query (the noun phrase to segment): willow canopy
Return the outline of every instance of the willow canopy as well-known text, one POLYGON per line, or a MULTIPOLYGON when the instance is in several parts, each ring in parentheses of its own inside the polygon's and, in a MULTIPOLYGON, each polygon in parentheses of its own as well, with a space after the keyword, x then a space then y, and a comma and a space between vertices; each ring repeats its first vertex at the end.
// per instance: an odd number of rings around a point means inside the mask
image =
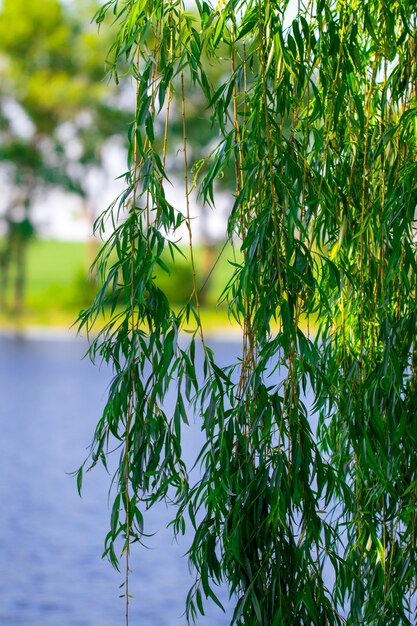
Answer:
POLYGON ((206 601, 218 602, 215 589, 222 580, 228 587, 235 607, 232 623, 242 625, 411 625, 416 623, 416 551, 417 411, 416 382, 417 21, 415 0, 315 0, 307 1, 238 0, 186 3, 174 0, 110 0, 95 15, 99 24, 110 14, 119 28, 107 60, 114 78, 129 71, 136 88, 136 110, 129 132, 129 158, 125 192, 97 221, 98 232, 109 218, 115 227, 95 262, 103 284, 89 310, 80 313, 81 326, 90 330, 97 316, 106 311, 107 323, 91 343, 90 354, 113 365, 114 376, 85 468, 105 460, 115 440, 121 446, 106 553, 116 565, 122 541, 126 567, 126 620, 130 545, 143 537, 143 510, 164 499, 173 503, 173 530, 193 529, 189 555, 196 579, 187 599, 187 616, 196 620, 206 601), (190 195, 197 188, 200 202, 216 208, 219 179, 233 171, 234 185, 230 192, 225 254, 231 249, 232 278, 220 295, 243 332, 241 356, 229 367, 222 367, 207 342, 197 288, 190 195), (157 266, 165 268, 164 254, 178 255, 178 231, 186 226, 189 234, 189 261, 195 285, 183 309, 173 310, 154 278, 157 266), (194 164, 187 134, 187 84, 192 84, 211 116, 215 139, 205 157, 194 164), (197 456, 202 474, 191 479, 182 457, 182 434, 193 411, 201 422, 205 443, 197 456), (180 127, 184 196, 174 205, 167 200, 167 155, 180 127), (165 401, 168 391, 177 393, 173 411, 165 401), (220 78, 212 85, 212 67, 220 78))

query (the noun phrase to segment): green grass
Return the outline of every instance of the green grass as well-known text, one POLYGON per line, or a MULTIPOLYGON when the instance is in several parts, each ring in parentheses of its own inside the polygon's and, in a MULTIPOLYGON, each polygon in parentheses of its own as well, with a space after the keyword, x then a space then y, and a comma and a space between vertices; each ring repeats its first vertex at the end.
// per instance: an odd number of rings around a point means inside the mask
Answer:
POLYGON ((86 244, 75 242, 66 242, 42 240, 36 240, 30 244, 28 259, 28 276, 27 293, 28 299, 38 296, 53 287, 65 289, 71 289, 74 284, 74 280, 78 272, 88 270, 88 252, 86 244))
MULTIPOLYGON (((96 251, 91 243, 65 242, 50 240, 35 240, 30 243, 28 252, 27 281, 25 296, 25 308, 19 318, 5 311, 0 311, 0 326, 22 326, 35 325, 69 327, 74 323, 80 310, 88 306, 94 296, 96 288, 87 278, 89 267, 96 251)), ((199 283, 200 288, 206 283, 201 295, 202 303, 202 314, 206 328, 212 330, 219 327, 228 328, 232 327, 225 306, 216 308, 216 302, 232 273, 233 269, 228 260, 232 255, 231 248, 227 249, 219 256, 221 248, 214 249, 210 252, 200 247, 195 248, 195 261, 198 275, 202 277, 199 283), (210 269, 214 264, 214 269, 210 274, 210 269)), ((168 295, 175 309, 180 307, 182 297, 185 301, 192 289, 192 278, 190 269, 188 247, 183 247, 185 258, 180 257, 174 266, 168 254, 164 258, 170 269, 170 275, 158 268, 156 280, 168 295)))
MULTIPOLYGON (((88 286, 87 276, 89 264, 89 249, 86 244, 75 242, 63 242, 51 240, 33 240, 29 245, 27 257, 27 272, 24 309, 17 319, 15 314, 10 311, 0 311, 0 325, 4 327, 17 325, 22 326, 33 325, 69 327, 74 321, 87 296, 88 286)), ((11 272, 11 283, 8 295, 9 309, 13 300, 13 266, 11 272)))

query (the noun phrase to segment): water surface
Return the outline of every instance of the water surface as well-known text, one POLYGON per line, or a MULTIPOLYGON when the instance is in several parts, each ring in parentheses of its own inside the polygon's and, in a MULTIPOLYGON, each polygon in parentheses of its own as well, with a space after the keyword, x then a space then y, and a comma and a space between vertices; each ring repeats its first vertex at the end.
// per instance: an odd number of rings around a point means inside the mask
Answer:
MULTIPOLYGON (((106 387, 111 377, 109 370, 93 366, 87 359, 81 360, 87 345, 80 339, 25 339, 0 337, 0 504, 0 625, 5 626, 118 626, 124 624, 124 601, 118 597, 123 575, 116 572, 101 557, 110 514, 108 500, 109 477, 100 467, 86 476, 82 500, 78 496, 74 480, 67 473, 81 465, 106 396, 106 387)), ((131 624, 143 626, 166 626, 185 625, 185 599, 192 582, 184 555, 188 545, 186 537, 180 544, 173 542, 171 532, 165 528, 171 513, 162 505, 147 517, 147 530, 159 532, 147 542, 149 549, 134 547, 132 551, 131 591, 134 596, 131 606, 131 624)), ((199 619, 201 626, 226 626, 231 619, 214 606, 207 603, 206 616, 199 619)), ((198 446, 199 430, 196 426, 188 437, 188 455, 198 446)), ((225 362, 238 348, 238 344, 221 342, 225 362)))

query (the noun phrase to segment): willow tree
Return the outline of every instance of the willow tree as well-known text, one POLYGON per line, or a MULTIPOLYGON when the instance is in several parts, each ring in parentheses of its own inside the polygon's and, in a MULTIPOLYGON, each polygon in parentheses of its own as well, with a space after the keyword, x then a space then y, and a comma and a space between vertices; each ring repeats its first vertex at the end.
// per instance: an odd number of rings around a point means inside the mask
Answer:
POLYGON ((98 23, 110 12, 120 27, 107 59, 114 77, 128 68, 136 87, 136 112, 129 131, 130 150, 125 193, 101 216, 97 229, 112 215, 115 229, 95 261, 104 283, 90 309, 81 314, 81 327, 90 328, 110 297, 113 313, 91 344, 91 356, 105 360, 115 368, 107 403, 96 429, 88 466, 105 461, 113 439, 121 446, 106 553, 115 564, 121 539, 126 566, 126 620, 129 603, 128 575, 130 546, 143 537, 143 510, 166 498, 173 504, 173 529, 180 533, 187 524, 194 532, 188 555, 196 576, 187 601, 188 618, 196 619, 206 599, 217 602, 216 585, 223 580, 236 604, 232 623, 264 626, 321 624, 381 625, 416 624, 416 507, 417 453, 416 349, 417 53, 417 24, 415 0, 310 0, 294 6, 284 0, 230 0, 216 4, 199 0, 192 7, 177 0, 110 0, 97 12, 98 23), (242 331, 242 353, 233 365, 223 368, 207 343, 200 311, 189 195, 197 187, 201 201, 216 206, 216 182, 231 165, 236 173, 225 239, 240 253, 232 256, 233 276, 221 295, 242 331), (177 257, 177 230, 185 224, 189 234, 189 259, 195 287, 182 311, 173 311, 153 278, 164 250, 177 257), (186 80, 203 95, 219 140, 208 155, 193 164, 187 134, 186 80), (175 206, 167 201, 167 160, 172 126, 181 122, 184 196, 175 206), (182 433, 188 424, 189 402, 200 419, 205 441, 198 455, 202 475, 192 481, 181 456, 182 433), (222 67, 222 83, 213 89, 206 70, 213 64, 222 67), (174 409, 167 408, 166 394, 174 388, 178 396, 174 409), (197 352, 203 353, 203 367, 197 372, 197 352), (180 341, 181 330, 193 331, 180 341), (307 404, 306 389, 314 400, 307 404))

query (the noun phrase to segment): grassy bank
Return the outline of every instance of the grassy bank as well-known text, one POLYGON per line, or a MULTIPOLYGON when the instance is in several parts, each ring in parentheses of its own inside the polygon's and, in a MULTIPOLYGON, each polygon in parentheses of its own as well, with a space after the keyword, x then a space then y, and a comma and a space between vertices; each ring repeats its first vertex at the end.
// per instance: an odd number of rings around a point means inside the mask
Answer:
MULTIPOLYGON (((50 326, 67 328, 74 323, 80 310, 88 306, 97 290, 96 282, 88 278, 89 267, 96 251, 91 243, 65 242, 50 240, 33 240, 29 246, 27 262, 27 278, 24 309, 18 317, 12 312, 12 306, 0 312, 0 327, 50 326)), ((232 267, 228 261, 231 251, 227 250, 219 257, 220 249, 206 250, 197 246, 195 252, 198 275, 203 276, 198 287, 201 291, 202 313, 207 330, 231 327, 225 306, 216 307, 217 298, 224 288, 232 273, 232 267)), ((173 307, 179 309, 192 290, 192 278, 187 257, 188 251, 184 248, 185 259, 180 258, 174 266, 168 256, 164 259, 170 270, 170 275, 159 268, 156 271, 156 281, 167 294, 173 307)), ((13 292, 11 283, 8 294, 8 302, 12 302, 13 292)))

